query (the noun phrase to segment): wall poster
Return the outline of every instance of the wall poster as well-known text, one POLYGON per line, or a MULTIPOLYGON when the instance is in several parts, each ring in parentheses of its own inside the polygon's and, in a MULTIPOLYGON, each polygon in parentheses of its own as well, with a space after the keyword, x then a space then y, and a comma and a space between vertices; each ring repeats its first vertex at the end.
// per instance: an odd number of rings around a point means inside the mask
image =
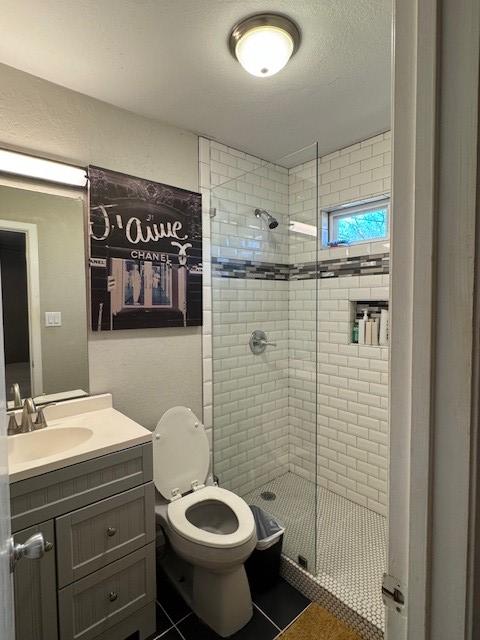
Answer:
POLYGON ((182 327, 202 325, 202 239, 201 194, 104 169, 89 166, 90 192, 89 201, 91 328, 96 331, 164 327, 182 327))

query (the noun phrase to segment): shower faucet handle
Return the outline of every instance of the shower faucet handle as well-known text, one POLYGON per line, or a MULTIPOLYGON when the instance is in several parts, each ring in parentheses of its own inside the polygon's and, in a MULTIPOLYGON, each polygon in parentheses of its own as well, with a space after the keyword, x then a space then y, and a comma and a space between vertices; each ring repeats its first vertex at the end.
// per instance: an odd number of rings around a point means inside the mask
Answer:
POLYGON ((256 330, 252 332, 250 337, 249 344, 251 350, 254 355, 259 355, 265 352, 267 346, 277 346, 277 344, 273 342, 269 342, 265 332, 261 330, 256 330))
POLYGON ((266 340, 261 339, 260 342, 262 344, 265 346, 277 346, 277 343, 273 342, 270 342, 265 339, 266 340))

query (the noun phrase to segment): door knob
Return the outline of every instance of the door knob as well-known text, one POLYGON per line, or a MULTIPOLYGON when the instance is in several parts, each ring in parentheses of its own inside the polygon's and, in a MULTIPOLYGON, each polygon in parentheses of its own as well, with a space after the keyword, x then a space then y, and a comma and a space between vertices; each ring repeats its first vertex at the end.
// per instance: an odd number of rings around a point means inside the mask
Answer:
POLYGON ((20 559, 25 558, 34 560, 42 558, 44 554, 53 548, 53 543, 49 542, 46 542, 42 533, 36 533, 27 539, 25 543, 21 543, 15 544, 13 538, 9 538, 10 573, 14 571, 16 564, 20 559))

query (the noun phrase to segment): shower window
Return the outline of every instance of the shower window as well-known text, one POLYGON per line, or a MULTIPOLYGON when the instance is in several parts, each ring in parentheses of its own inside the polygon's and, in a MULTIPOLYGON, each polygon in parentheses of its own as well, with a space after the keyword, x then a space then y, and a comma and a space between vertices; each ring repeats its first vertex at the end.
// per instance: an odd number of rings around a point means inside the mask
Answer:
POLYGON ((389 210, 390 206, 389 199, 385 198, 374 202, 360 203, 343 206, 328 212, 329 244, 350 244, 366 242, 387 238, 389 233, 389 210))

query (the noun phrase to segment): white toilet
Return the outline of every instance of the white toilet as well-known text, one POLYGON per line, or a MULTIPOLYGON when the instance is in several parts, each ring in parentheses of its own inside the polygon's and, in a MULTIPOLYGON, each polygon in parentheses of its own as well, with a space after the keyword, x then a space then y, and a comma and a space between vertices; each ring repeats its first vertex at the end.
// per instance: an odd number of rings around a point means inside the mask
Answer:
POLYGON ((185 407, 178 406, 167 410, 158 423, 153 435, 154 480, 157 491, 156 514, 176 555, 190 566, 189 576, 190 584, 187 589, 180 589, 196 614, 220 636, 228 637, 244 626, 250 619, 253 613, 250 591, 243 563, 251 554, 256 544, 255 520, 249 507, 242 498, 227 490, 214 486, 205 486, 209 468, 210 457, 208 440, 203 425, 191 410, 185 407))

